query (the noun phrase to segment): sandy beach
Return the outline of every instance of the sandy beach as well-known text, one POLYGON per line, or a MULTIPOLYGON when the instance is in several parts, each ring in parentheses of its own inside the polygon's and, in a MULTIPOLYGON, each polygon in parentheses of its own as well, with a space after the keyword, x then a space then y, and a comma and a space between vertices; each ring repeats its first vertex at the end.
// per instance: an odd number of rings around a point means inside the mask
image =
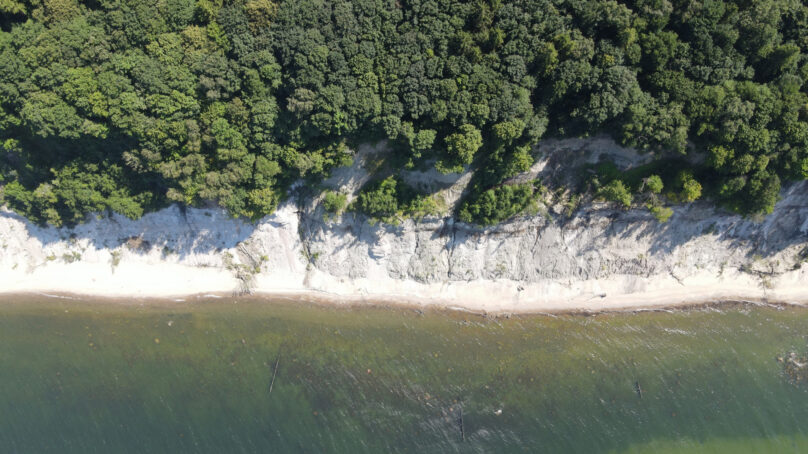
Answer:
MULTIPOLYGON (((327 276, 320 276, 315 289, 304 287, 297 276, 275 276, 259 277, 250 297, 264 299, 269 303, 277 299, 340 305, 373 304, 444 308, 491 314, 525 314, 534 313, 599 312, 669 308, 734 301, 804 305, 808 304, 808 271, 800 270, 780 276, 772 289, 762 288, 758 282, 740 272, 719 278, 707 273, 690 277, 680 282, 668 276, 655 276, 639 279, 634 276, 617 276, 607 279, 577 282, 569 285, 554 282, 527 284, 504 280, 426 285, 415 282, 362 279, 351 283, 339 282, 327 276)), ((169 304, 174 301, 191 300, 201 297, 232 296, 239 283, 233 276, 220 270, 191 268, 180 265, 162 265, 124 264, 113 273, 104 265, 61 266, 57 264, 24 276, 3 273, 0 282, 1 294, 37 294, 48 296, 104 297, 119 299, 154 299, 169 304)))

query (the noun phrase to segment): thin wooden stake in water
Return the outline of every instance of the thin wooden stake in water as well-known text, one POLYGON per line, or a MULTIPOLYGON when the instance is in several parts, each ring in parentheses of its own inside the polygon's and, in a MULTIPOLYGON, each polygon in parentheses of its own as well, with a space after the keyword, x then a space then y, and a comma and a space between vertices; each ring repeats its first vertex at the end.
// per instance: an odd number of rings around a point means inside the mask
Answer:
POLYGON ((459 419, 461 436, 461 441, 465 441, 465 435, 464 424, 463 415, 462 404, 460 407, 459 419))
POLYGON ((274 384, 276 377, 276 376, 278 369, 280 357, 280 352, 279 352, 275 363, 272 377, 271 382, 269 388, 269 393, 271 394, 274 384))

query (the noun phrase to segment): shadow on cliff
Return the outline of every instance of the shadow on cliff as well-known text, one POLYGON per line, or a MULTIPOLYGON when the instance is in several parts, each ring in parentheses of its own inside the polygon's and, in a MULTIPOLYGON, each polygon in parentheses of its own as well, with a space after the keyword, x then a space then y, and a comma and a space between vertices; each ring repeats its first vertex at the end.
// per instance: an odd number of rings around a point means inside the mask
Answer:
MULTIPOLYGON (((674 216, 666 223, 657 222, 647 210, 639 209, 627 211, 604 209, 581 210, 570 219, 544 222, 537 218, 524 218, 487 228, 473 226, 458 222, 450 223, 445 219, 429 219, 414 224, 409 221, 400 225, 379 224, 371 225, 365 216, 347 214, 341 221, 324 223, 313 213, 307 215, 303 223, 305 236, 315 239, 326 235, 340 237, 330 254, 361 245, 372 258, 377 256, 375 249, 383 235, 429 234, 419 238, 444 242, 446 247, 452 248, 464 243, 478 241, 483 237, 508 237, 516 235, 534 235, 554 226, 562 229, 588 228, 602 222, 609 222, 602 235, 586 249, 578 251, 577 256, 593 251, 614 240, 618 249, 621 244, 646 238, 650 244, 648 255, 670 255, 678 248, 702 236, 718 240, 731 249, 742 248, 747 257, 769 257, 791 246, 808 243, 808 182, 800 182, 785 188, 773 214, 758 220, 741 216, 716 208, 709 202, 702 202, 676 207, 674 216)), ((421 246, 417 238, 412 243, 416 249, 421 246)), ((564 254, 563 244, 559 243, 559 253, 564 254)))
POLYGON ((799 181, 784 190, 772 214, 759 219, 745 217, 717 209, 708 202, 696 203, 676 208, 675 213, 667 223, 662 224, 654 221, 650 214, 638 210, 613 215, 613 221, 607 231, 609 235, 628 241, 634 238, 652 236, 650 254, 670 254, 678 247, 700 236, 712 235, 732 248, 741 247, 750 247, 747 256, 771 256, 791 246, 808 242, 808 183, 799 181))
MULTIPOLYGON (((59 242, 73 243, 82 248, 113 249, 123 246, 136 253, 147 254, 156 249, 161 250, 164 255, 176 255, 182 260, 191 255, 208 253, 234 247, 249 237, 257 226, 245 221, 231 218, 224 210, 216 208, 210 209, 185 208, 173 204, 167 208, 148 214, 137 220, 132 220, 117 214, 99 218, 90 216, 87 222, 73 227, 63 227, 59 228, 35 225, 22 216, 10 211, 0 211, 0 217, 18 221, 25 229, 29 237, 38 241, 46 248, 59 242)), ((270 218, 264 222, 272 222, 270 218)))
MULTIPOLYGON (((607 237, 623 241, 651 237, 649 254, 670 254, 678 247, 702 235, 714 235, 731 247, 751 246, 747 255, 770 256, 791 246, 808 241, 808 181, 791 185, 785 189, 774 213, 758 221, 718 211, 707 203, 698 203, 677 208, 669 223, 659 224, 645 210, 619 211, 590 211, 578 214, 565 223, 583 219, 585 225, 597 218, 608 218, 607 237)), ((157 249, 166 255, 175 254, 181 260, 195 254, 205 254, 235 247, 248 238, 260 225, 275 225, 277 220, 270 216, 255 224, 231 217, 220 208, 198 209, 173 205, 160 211, 147 214, 137 221, 115 214, 99 219, 91 216, 86 223, 70 228, 40 227, 14 212, 0 211, 0 217, 15 221, 25 229, 28 236, 46 247, 61 242, 75 243, 79 248, 112 249, 123 247, 140 254, 147 254, 157 249)), ((451 224, 445 219, 428 219, 413 226, 369 225, 362 216, 354 216, 339 223, 324 224, 314 219, 315 213, 306 213, 301 220, 304 236, 313 238, 326 233, 344 238, 333 252, 363 244, 371 255, 382 233, 397 235, 406 234, 408 229, 428 233, 429 241, 445 241, 447 247, 457 246, 456 242, 475 241, 481 236, 518 235, 542 230, 555 223, 525 226, 527 230, 518 228, 518 221, 484 229, 457 223, 451 224), (455 236, 461 230, 463 235, 455 236)))

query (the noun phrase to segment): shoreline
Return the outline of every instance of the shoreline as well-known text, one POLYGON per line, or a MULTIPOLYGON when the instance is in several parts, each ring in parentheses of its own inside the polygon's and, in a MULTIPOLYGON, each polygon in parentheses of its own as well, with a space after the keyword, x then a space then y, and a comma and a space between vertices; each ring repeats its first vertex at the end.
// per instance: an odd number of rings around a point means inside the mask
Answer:
POLYGON ((331 298, 322 294, 295 293, 264 293, 236 296, 221 294, 191 294, 174 298, 164 297, 137 297, 107 296, 77 293, 29 291, 25 292, 0 292, 0 306, 11 304, 29 304, 30 299, 43 298, 48 301, 66 300, 88 305, 101 305, 105 307, 149 307, 167 309, 174 307, 192 307, 198 304, 208 304, 220 301, 232 304, 245 303, 249 304, 298 306, 303 305, 344 310, 408 310, 423 313, 430 311, 497 319, 526 316, 580 316, 584 317, 614 314, 627 314, 651 312, 663 312, 667 313, 744 306, 808 309, 808 301, 752 299, 748 298, 731 298, 696 300, 669 304, 603 307, 596 309, 577 309, 573 308, 529 311, 510 311, 490 312, 451 305, 430 304, 426 305, 391 299, 357 300, 347 301, 341 297, 331 298))

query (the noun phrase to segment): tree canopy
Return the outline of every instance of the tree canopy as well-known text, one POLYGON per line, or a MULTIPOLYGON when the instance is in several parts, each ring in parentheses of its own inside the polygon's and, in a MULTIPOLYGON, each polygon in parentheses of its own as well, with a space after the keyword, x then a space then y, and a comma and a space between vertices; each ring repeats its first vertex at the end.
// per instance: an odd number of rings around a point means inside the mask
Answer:
MULTIPOLYGON (((58 225, 80 222, 87 212, 111 210, 133 217, 172 201, 191 205, 214 199, 234 215, 256 219, 273 211, 292 182, 302 178, 317 181, 351 158, 346 144, 387 139, 403 168, 433 163, 447 173, 470 166, 480 171, 458 214, 469 222, 494 223, 525 208, 533 190, 531 185, 509 187, 508 178, 533 164, 533 147, 541 137, 608 133, 625 145, 648 151, 705 154, 687 175, 664 182, 684 202, 705 194, 741 213, 771 212, 783 181, 808 178, 808 6, 793 0, 297 0, 0 0, 0 184, 5 203, 34 220, 58 225)), ((382 216, 399 209, 390 182, 373 189, 377 197, 359 202, 382 216)), ((601 195, 626 200, 616 182, 601 195)))

